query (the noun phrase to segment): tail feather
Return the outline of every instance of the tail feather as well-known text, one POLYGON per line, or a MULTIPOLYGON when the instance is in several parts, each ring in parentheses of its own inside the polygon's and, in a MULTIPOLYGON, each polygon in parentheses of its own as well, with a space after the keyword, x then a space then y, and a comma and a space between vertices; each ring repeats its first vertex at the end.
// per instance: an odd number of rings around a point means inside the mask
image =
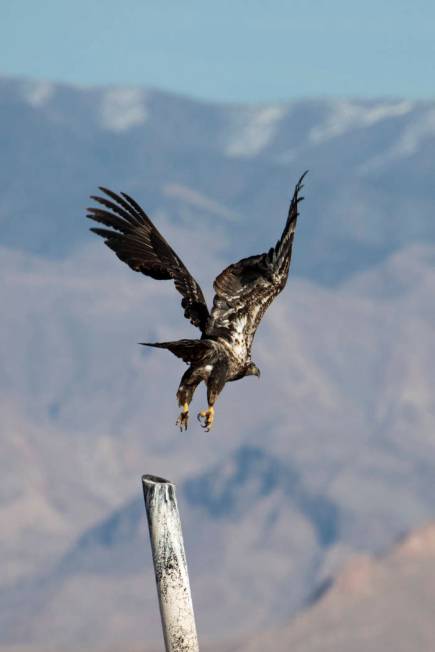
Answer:
POLYGON ((183 339, 183 340, 153 343, 141 342, 139 344, 156 348, 160 348, 168 350, 188 364, 203 362, 207 362, 207 359, 211 357, 214 351, 213 341, 207 340, 193 340, 183 339))

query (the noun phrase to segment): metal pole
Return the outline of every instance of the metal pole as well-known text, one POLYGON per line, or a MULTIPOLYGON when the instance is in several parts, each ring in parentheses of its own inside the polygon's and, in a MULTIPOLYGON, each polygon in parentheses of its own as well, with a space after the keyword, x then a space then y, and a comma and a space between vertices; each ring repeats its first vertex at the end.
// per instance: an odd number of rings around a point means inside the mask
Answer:
POLYGON ((176 496, 175 485, 165 479, 150 475, 143 475, 142 481, 151 542, 154 566, 166 652, 199 652, 188 573, 176 496))

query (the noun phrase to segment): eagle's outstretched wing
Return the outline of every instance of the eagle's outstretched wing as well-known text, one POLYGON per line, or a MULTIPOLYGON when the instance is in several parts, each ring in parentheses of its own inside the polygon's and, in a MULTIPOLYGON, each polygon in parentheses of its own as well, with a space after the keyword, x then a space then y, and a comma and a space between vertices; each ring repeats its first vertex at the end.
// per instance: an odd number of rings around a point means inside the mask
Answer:
POLYGON ((292 245, 298 214, 298 204, 303 198, 298 195, 303 186, 303 180, 307 172, 305 172, 297 183, 290 206, 287 220, 280 240, 266 253, 245 258, 227 267, 214 281, 215 296, 211 313, 206 329, 206 336, 211 337, 222 337, 229 341, 236 356, 242 358, 249 355, 255 332, 264 313, 273 300, 285 286, 288 276, 292 250, 292 245))
POLYGON ((173 279, 176 288, 183 297, 182 304, 186 318, 203 331, 208 318, 209 313, 202 290, 180 259, 156 228, 140 206, 126 192, 119 195, 101 186, 100 190, 110 198, 95 196, 90 197, 105 208, 89 208, 87 217, 115 230, 92 228, 91 230, 105 239, 105 244, 112 249, 121 260, 126 263, 134 270, 156 279, 173 279))

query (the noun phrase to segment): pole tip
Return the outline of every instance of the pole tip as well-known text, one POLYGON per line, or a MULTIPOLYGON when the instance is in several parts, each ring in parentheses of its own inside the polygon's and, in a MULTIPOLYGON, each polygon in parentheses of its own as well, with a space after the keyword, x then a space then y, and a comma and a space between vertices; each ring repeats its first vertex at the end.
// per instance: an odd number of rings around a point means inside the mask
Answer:
POLYGON ((146 474, 142 476, 142 483, 147 485, 160 484, 173 484, 172 482, 161 477, 150 474, 146 474))

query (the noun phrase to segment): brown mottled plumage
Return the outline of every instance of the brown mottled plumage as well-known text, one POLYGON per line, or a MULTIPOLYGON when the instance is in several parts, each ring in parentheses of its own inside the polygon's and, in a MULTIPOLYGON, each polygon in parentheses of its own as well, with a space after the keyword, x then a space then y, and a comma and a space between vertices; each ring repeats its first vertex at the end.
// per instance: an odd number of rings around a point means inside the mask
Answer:
POLYGON ((149 346, 167 349, 190 365, 182 377, 177 394, 179 405, 183 408, 177 422, 181 429, 187 428, 190 403, 197 385, 204 380, 207 385, 208 409, 198 415, 202 425, 208 432, 214 420, 214 404, 226 382, 236 380, 248 375, 261 375, 251 358, 251 347, 256 330, 268 306, 286 285, 291 257, 293 240, 298 214, 298 206, 304 173, 295 187, 283 233, 275 246, 266 253, 249 257, 231 265, 221 272, 214 282, 215 296, 210 314, 201 289, 182 262, 139 205, 126 193, 117 194, 105 188, 99 188, 109 198, 96 196, 91 197, 105 208, 89 208, 87 217, 114 229, 96 228, 90 229, 104 238, 106 245, 134 270, 156 279, 172 279, 183 298, 181 303, 186 317, 202 331, 201 339, 156 343, 142 343, 149 346))

